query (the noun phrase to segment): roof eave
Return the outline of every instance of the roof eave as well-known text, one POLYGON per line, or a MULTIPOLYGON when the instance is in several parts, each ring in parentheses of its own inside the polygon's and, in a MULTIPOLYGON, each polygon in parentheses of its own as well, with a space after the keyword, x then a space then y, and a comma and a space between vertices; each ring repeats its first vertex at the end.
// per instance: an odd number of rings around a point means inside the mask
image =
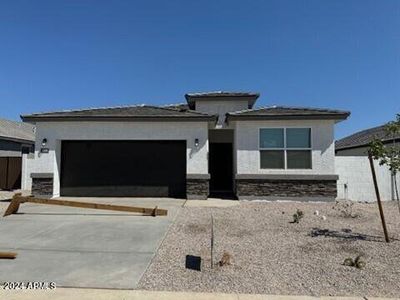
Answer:
POLYGON ((32 139, 16 138, 8 136, 0 136, 0 140, 4 140, 11 141, 19 143, 34 144, 34 138, 32 139))
POLYGON ((25 115, 20 118, 25 122, 41 122, 74 121, 136 121, 216 121, 218 117, 213 115, 211 116, 200 115, 198 116, 41 116, 29 115, 25 115))
POLYGON ((339 121, 346 120, 350 114, 321 115, 232 115, 228 114, 227 117, 228 120, 236 120, 240 121, 245 120, 334 120, 339 121))

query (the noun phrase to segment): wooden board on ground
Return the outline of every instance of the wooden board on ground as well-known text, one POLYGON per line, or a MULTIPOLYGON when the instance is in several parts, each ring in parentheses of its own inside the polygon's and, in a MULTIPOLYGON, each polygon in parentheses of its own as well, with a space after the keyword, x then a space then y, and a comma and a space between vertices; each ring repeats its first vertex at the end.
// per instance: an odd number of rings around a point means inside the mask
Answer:
POLYGON ((166 216, 168 211, 164 209, 160 209, 156 206, 155 208, 146 208, 142 207, 126 206, 106 204, 74 201, 49 199, 32 197, 22 197, 21 194, 15 194, 9 206, 3 216, 7 216, 18 212, 19 207, 21 203, 25 203, 27 202, 32 203, 64 206, 82 208, 96 209, 118 211, 126 212, 139 213, 143 215, 152 216, 166 216))
POLYGON ((17 253, 11 252, 0 252, 0 259, 15 259, 17 255, 17 253))

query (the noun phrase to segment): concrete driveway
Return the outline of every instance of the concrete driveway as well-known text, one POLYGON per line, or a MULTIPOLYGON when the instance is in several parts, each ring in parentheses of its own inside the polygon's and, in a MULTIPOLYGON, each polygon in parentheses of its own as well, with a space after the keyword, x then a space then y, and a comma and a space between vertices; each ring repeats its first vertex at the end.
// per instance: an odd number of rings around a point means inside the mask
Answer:
MULTIPOLYGON (((138 216, 134 214, 106 211, 34 204, 22 204, 18 214, 0 218, 0 251, 14 251, 18 253, 18 257, 14 260, 0 260, 0 283, 7 281, 36 281, 55 282, 57 286, 70 287, 81 287, 134 289, 151 260, 174 218, 183 204, 185 200, 154 198, 62 198, 62 199, 148 207, 157 207, 168 209, 168 216, 151 217, 147 216, 138 216)), ((9 203, 0 202, 0 210, 1 216, 9 203)))

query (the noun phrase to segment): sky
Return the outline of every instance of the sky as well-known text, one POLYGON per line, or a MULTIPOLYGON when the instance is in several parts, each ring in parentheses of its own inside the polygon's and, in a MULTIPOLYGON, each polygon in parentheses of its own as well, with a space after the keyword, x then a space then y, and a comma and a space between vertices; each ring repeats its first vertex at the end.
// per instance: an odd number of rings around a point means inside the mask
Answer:
POLYGON ((257 106, 280 105, 331 108, 351 111, 351 118, 336 125, 336 139, 360 130, 379 125, 395 118, 395 114, 400 112, 400 1, 301 0, 248 0, 195 0, 141 1, 61 0, 41 1, 1 0, 0 5, 0 117, 19 121, 20 114, 67 109, 138 104, 164 104, 184 102, 184 93, 222 90, 260 92, 257 106))

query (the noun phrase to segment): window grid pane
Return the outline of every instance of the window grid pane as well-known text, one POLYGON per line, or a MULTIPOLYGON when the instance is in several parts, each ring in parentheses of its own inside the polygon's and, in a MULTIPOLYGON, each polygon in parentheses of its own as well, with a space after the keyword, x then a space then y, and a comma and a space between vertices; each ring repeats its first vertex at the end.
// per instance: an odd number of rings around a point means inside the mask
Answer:
POLYGON ((260 148, 284 148, 284 129, 282 128, 269 128, 267 129, 261 129, 260 132, 260 148))
POLYGON ((262 150, 260 152, 261 168, 268 169, 284 169, 285 165, 284 150, 262 150))
POLYGON ((287 169, 310 169, 312 168, 311 161, 311 151, 309 150, 286 150, 286 155, 287 169))
POLYGON ((311 148, 311 129, 309 128, 287 128, 286 131, 286 148, 311 148))

